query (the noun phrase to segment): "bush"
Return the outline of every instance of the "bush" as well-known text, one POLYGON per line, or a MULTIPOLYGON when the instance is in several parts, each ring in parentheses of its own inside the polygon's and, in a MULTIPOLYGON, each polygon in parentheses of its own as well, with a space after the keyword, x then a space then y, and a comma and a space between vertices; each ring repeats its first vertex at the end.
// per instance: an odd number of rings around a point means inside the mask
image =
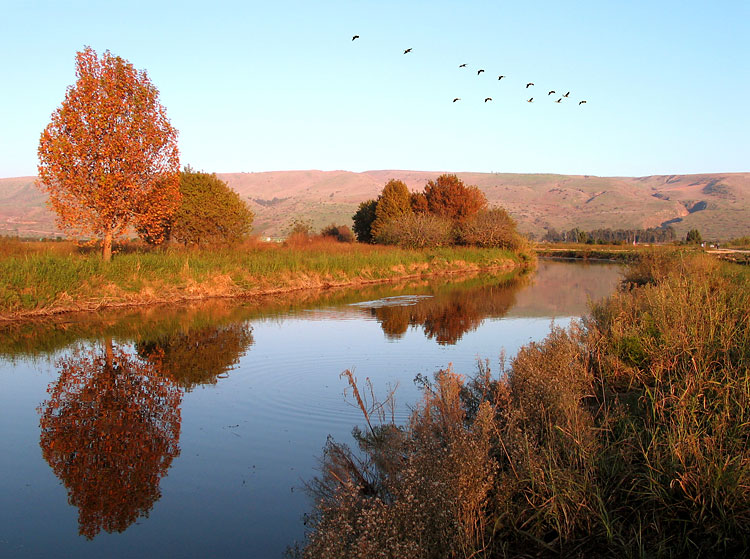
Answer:
POLYGON ((452 221, 430 214, 417 214, 411 213, 385 222, 375 238, 376 242, 384 244, 397 245, 404 248, 420 248, 446 246, 452 244, 454 239, 452 221))
POLYGON ((368 200, 359 204, 357 212, 353 215, 353 230, 358 242, 371 243, 373 240, 371 228, 376 216, 377 200, 368 200))
POLYGON ((239 242, 247 238, 252 228, 253 214, 248 206, 235 191, 213 174, 197 172, 186 166, 180 177, 180 189, 182 196, 182 203, 166 226, 173 239, 186 245, 215 244, 230 244, 239 242))
POLYGON ((331 224, 321 230, 321 236, 325 238, 333 238, 340 242, 345 242, 347 243, 354 242, 355 238, 354 235, 349 227, 345 225, 337 225, 331 224))
POLYGON ((506 248, 514 251, 523 245, 523 239, 517 231, 515 222, 503 208, 493 208, 482 211, 467 219, 459 228, 459 239, 464 244, 488 248, 491 247, 506 248))

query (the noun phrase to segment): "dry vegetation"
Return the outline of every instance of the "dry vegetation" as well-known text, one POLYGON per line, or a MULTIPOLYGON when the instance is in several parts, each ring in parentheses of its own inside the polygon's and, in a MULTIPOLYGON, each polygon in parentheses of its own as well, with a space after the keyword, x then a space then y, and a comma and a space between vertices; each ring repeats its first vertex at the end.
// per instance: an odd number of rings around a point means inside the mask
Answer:
POLYGON ((367 431, 354 431, 358 452, 330 439, 323 454, 321 475, 309 485, 316 502, 306 543, 297 553, 305 557, 345 558, 400 557, 746 557, 750 538, 750 375, 750 274, 702 255, 650 253, 632 267, 620 292, 593 307, 591 315, 571 330, 554 330, 544 342, 528 344, 497 378, 484 363, 469 381, 449 369, 439 372, 433 381, 422 380, 425 394, 406 425, 397 425, 384 414, 376 422, 379 405, 354 393, 367 418, 367 431))

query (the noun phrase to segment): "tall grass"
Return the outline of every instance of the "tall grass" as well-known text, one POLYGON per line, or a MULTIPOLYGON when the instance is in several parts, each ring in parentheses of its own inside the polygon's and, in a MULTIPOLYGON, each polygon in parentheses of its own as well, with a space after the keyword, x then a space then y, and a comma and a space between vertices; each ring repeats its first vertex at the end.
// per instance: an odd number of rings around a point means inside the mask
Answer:
POLYGON ((555 329, 546 340, 523 347, 508 368, 493 378, 486 363, 468 380, 448 369, 437 374, 435 382, 425 382, 425 395, 406 426, 385 422, 364 433, 355 432, 358 452, 330 440, 323 456, 322 473, 310 486, 316 502, 306 546, 300 553, 307 557, 715 557, 747 557, 750 530, 750 277, 703 255, 648 253, 631 268, 621 291, 594 306, 589 318, 567 330, 555 329))
POLYGON ((87 308, 120 303, 220 296, 249 295, 266 291, 325 286, 361 281, 376 281, 418 274, 440 273, 469 268, 485 268, 501 265, 529 265, 531 256, 497 249, 449 248, 430 250, 407 250, 317 239, 302 245, 284 246, 254 242, 229 248, 194 250, 181 249, 147 250, 132 247, 117 254, 110 263, 104 263, 97 254, 68 247, 66 252, 9 248, 0 255, 0 313, 71 308, 87 308))

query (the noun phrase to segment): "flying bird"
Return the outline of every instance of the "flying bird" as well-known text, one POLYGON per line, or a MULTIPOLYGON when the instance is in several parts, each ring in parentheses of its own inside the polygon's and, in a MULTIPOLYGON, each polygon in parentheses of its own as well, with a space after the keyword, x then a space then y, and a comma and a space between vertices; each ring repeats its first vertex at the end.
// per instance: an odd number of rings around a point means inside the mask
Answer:
POLYGON ((530 86, 536 85, 532 82, 530 82, 526 84, 526 88, 528 88, 530 86))
POLYGON ((530 103, 533 102, 533 97, 529 99, 526 101, 530 103))
POLYGON ((461 68, 467 67, 467 64, 465 63, 461 64, 460 63, 459 68, 461 68))
POLYGON ((492 98, 490 97, 488 97, 484 99, 484 101, 485 103, 489 101, 492 101, 492 98))
POLYGON ((569 90, 567 93, 562 96, 566 98, 569 96, 570 92, 569 90))
POLYGON ((500 75, 499 77, 498 75, 498 80, 500 80, 504 78, 505 77, 507 76, 504 75, 500 75))
POLYGON ((556 92, 554 90, 550 90, 548 93, 548 96, 556 92))
POLYGON ((560 103, 562 98, 560 98, 554 102, 559 103, 560 103))
POLYGON ((412 51, 412 48, 407 48, 407 49, 403 51, 405 52, 402 54, 406 54, 412 51))
POLYGON ((460 98, 454 98, 453 100, 453 104, 454 103, 460 100, 460 98))
POLYGON ((357 39, 361 37, 359 35, 355 35, 352 37, 352 41, 355 41, 353 40, 357 39))
POLYGON ((581 100, 579 103, 579 107, 582 104, 586 103, 588 101, 584 100, 581 100))
POLYGON ((486 70, 482 69, 480 69, 477 71, 477 75, 478 75, 484 72, 486 70))

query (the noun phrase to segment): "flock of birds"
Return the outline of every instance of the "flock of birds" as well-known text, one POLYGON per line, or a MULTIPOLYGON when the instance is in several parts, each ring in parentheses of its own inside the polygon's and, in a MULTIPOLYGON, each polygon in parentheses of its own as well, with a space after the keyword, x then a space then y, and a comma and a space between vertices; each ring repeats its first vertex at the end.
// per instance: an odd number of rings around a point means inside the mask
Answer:
MULTIPOLYGON (((561 95, 558 99, 553 102, 560 103, 565 99, 569 99, 570 91, 565 92, 567 93, 561 95)), ((525 88, 525 90, 536 85, 532 82, 527 82, 525 88)), ((412 48, 408 48, 403 51, 404 55, 411 53, 413 49, 412 48)), ((555 90, 551 90, 546 94, 549 97, 557 93, 555 90)), ((461 63, 458 68, 468 68, 468 63, 461 63)), ((477 76, 478 76, 486 72, 481 68, 477 70, 477 76)), ((462 100, 460 97, 455 97, 452 102, 455 103, 462 100)), ((492 97, 483 98, 485 103, 492 101, 492 97)), ((588 103, 585 100, 579 100, 578 106, 588 103)), ((535 100, 533 96, 526 100, 529 104, 535 100)), ((504 75, 498 75, 498 81, 499 81, 507 77, 504 75)), ((351 40, 353 41, 361 37, 358 35, 354 35, 351 40)))

